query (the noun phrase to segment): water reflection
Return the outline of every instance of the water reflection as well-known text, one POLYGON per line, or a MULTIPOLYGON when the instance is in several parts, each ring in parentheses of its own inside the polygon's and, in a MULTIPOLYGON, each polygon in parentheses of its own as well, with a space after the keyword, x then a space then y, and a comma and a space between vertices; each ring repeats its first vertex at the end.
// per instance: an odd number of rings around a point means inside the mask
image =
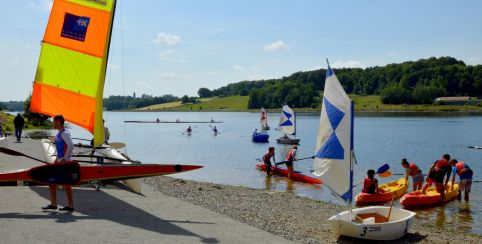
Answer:
POLYGON ((474 215, 476 211, 474 211, 470 208, 475 208, 468 202, 456 200, 440 206, 419 210, 415 210, 417 213, 416 218, 420 220, 424 223, 433 224, 438 227, 449 227, 456 228, 465 231, 471 232, 476 231, 480 229, 481 224, 474 222, 474 215))

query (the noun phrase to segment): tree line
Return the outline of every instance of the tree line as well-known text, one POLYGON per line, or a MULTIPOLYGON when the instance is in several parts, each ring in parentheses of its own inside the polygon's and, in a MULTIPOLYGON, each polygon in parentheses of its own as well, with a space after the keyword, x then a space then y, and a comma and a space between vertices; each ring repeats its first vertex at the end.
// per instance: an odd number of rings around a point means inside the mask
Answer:
MULTIPOLYGON (((482 96, 482 65, 467 65, 463 62, 452 57, 443 57, 423 59, 395 64, 365 68, 348 68, 334 69, 337 76, 347 93, 362 95, 380 95, 383 103, 392 104, 431 104, 436 97, 443 96, 482 96)), ((258 108, 262 106, 266 108, 279 108, 284 102, 293 107, 308 107, 315 106, 318 102, 320 93, 324 88, 326 69, 320 69, 312 71, 299 72, 277 79, 237 82, 212 90, 201 88, 197 94, 201 97, 243 95, 249 95, 249 108, 258 108)))
POLYGON ((109 96, 108 98, 104 98, 104 108, 109 111, 116 110, 130 109, 134 109, 153 105, 158 104, 178 101, 181 99, 176 96, 170 94, 161 96, 155 96, 144 94, 139 97, 134 96, 109 96))

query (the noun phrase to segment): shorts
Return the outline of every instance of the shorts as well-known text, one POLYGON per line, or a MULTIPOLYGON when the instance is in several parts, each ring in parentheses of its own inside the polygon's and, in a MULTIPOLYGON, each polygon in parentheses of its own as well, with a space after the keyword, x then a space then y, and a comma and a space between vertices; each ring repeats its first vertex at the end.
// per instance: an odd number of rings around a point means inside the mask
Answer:
POLYGON ((292 166, 293 166, 293 161, 286 161, 286 163, 285 163, 287 167, 292 166))
POLYGON ((422 173, 420 173, 418 174, 414 176, 413 176, 412 180, 413 178, 413 183, 419 183, 424 181, 424 177, 422 173))
POLYGON ((461 181, 459 185, 459 190, 461 191, 465 191, 466 193, 470 193, 471 189, 472 179, 465 179, 461 180, 461 181))
POLYGON ((264 163, 266 166, 266 170, 267 174, 270 174, 272 168, 272 164, 270 160, 265 160, 264 163))
POLYGON ((430 178, 427 179, 427 184, 428 186, 432 186, 432 184, 434 184, 437 191, 437 192, 441 193, 439 192, 445 191, 445 184, 442 182, 437 182, 433 180, 430 178))

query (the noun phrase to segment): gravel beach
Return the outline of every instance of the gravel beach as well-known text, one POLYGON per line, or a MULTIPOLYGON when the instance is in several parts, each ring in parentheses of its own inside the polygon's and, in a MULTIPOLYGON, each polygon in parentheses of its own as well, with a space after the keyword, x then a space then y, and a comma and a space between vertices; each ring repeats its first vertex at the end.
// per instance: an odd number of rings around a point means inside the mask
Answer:
MULTIPOLYGON (((347 238, 339 238, 334 236, 325 220, 339 211, 344 210, 344 207, 295 195, 291 193, 261 190, 238 186, 232 186, 199 182, 165 177, 146 178, 144 182, 164 194, 178 198, 206 208, 212 211, 226 215, 232 218, 291 240, 304 243, 357 243, 361 240, 347 238)), ((391 243, 412 243, 416 242, 423 243, 482 243, 482 237, 474 234, 451 229, 445 229, 422 223, 415 219, 411 232, 401 239, 391 243)))

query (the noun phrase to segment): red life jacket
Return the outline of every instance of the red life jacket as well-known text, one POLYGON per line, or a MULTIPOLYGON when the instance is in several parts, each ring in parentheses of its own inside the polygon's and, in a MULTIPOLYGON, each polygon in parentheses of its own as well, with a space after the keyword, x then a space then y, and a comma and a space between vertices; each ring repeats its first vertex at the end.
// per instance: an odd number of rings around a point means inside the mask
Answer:
POLYGON ((410 163, 409 166, 410 172, 409 170, 409 175, 412 176, 412 177, 417 175, 422 172, 419 168, 415 163, 410 163))
POLYGON ((377 179, 376 178, 370 179, 367 175, 364 180, 364 186, 362 192, 365 193, 373 194, 376 193, 375 188, 375 184, 377 181, 377 179))
POLYGON ((465 163, 463 162, 459 162, 455 164, 456 169, 456 173, 459 175, 461 175, 460 171, 461 172, 464 168, 465 170, 465 163))
POLYGON ((435 164, 434 170, 438 172, 440 170, 445 167, 449 165, 449 163, 446 159, 442 158, 443 159, 438 160, 435 164))
POLYGON ((296 151, 295 149, 291 149, 286 157, 286 159, 284 160, 289 161, 294 161, 295 159, 295 155, 296 151))

